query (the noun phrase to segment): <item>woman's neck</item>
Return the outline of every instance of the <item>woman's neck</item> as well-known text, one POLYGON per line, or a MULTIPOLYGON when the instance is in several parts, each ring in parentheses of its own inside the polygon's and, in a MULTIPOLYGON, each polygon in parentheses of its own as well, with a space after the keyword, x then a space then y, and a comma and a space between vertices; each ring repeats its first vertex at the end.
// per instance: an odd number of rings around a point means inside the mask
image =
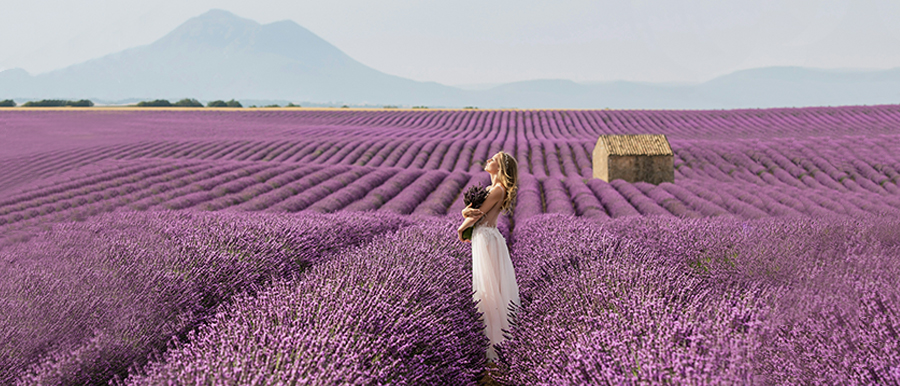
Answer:
POLYGON ((503 186, 505 190, 505 187, 502 182, 497 181, 494 177, 492 177, 491 184, 490 188, 492 189, 495 187, 499 186, 503 186))

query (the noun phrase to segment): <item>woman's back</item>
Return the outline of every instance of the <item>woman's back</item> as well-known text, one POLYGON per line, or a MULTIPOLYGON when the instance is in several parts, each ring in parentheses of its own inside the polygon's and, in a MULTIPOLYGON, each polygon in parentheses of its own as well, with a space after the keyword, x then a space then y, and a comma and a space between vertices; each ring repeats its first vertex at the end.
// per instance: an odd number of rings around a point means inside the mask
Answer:
MULTIPOLYGON (((483 216, 478 225, 493 227, 497 227, 497 221, 501 212, 502 202, 495 204, 487 213, 486 211, 483 216)), ((501 184, 497 184, 489 188, 489 192, 495 189, 500 189, 505 198, 506 190, 501 184)))

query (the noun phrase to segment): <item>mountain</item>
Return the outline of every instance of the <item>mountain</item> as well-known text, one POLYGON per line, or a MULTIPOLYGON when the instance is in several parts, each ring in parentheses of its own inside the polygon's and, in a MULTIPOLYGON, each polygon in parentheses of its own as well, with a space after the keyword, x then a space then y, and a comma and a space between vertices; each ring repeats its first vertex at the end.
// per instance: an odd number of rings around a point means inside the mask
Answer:
POLYGON ((739 71, 714 79, 694 87, 700 97, 710 101, 715 101, 723 106, 760 107, 849 105, 900 104, 900 68, 884 70, 832 70, 795 67, 770 67, 739 71))
POLYGON ((900 104, 900 68, 885 70, 831 70, 794 67, 767 67, 739 71, 696 84, 659 84, 635 82, 595 82, 588 84, 581 84, 566 80, 540 80, 517 82, 501 85, 481 92, 477 97, 481 107, 490 105, 525 108, 537 107, 552 108, 607 108, 656 109, 720 109, 891 104, 900 104))
POLYGON ((0 72, 0 99, 87 99, 107 101, 196 98, 202 100, 222 99, 304 101, 320 103, 335 102, 359 105, 424 105, 434 107, 600 108, 695 109, 787 107, 802 106, 900 103, 900 68, 885 70, 827 70, 796 67, 771 67, 738 71, 698 84, 659 84, 623 81, 580 83, 562 79, 545 79, 461 88, 430 82, 420 82, 379 72, 353 59, 326 41, 291 20, 262 25, 221 10, 212 10, 187 21, 157 41, 47 73, 32 76, 20 68, 0 72))
POLYGON ((21 70, 11 70, 0 73, 0 93, 23 98, 94 98, 108 100, 131 98, 169 98, 228 99, 232 98, 367 102, 400 104, 426 97, 432 104, 464 98, 466 91, 430 82, 419 82, 382 73, 363 65, 308 30, 291 21, 284 21, 263 25, 221 10, 212 10, 186 22, 155 42, 33 77, 27 81, 20 80, 21 70), (6 77, 16 77, 15 82, 7 81, 6 77))

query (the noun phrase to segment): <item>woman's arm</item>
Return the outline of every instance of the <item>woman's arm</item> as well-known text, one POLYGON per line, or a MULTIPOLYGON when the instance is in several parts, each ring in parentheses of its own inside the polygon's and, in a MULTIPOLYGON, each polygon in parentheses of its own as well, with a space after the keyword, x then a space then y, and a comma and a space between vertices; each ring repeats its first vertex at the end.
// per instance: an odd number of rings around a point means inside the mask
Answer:
POLYGON ((465 242, 469 242, 472 240, 466 240, 462 238, 462 232, 466 229, 475 224, 478 220, 478 218, 472 217, 467 217, 458 229, 458 239, 461 241, 465 242))
POLYGON ((471 204, 467 206, 462 211, 462 213, 463 217, 467 218, 472 217, 480 218, 485 213, 480 210, 476 208, 471 208, 471 204))
POLYGON ((502 201, 505 197, 505 190, 502 185, 498 185, 497 188, 491 189, 488 195, 483 204, 479 208, 482 213, 486 213, 490 212, 493 207, 502 201))

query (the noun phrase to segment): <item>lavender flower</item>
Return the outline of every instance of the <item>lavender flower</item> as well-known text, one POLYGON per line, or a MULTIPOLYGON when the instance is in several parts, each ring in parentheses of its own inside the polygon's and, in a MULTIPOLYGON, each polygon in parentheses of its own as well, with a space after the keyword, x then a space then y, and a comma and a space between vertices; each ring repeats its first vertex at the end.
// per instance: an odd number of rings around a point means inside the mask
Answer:
POLYGON ((479 185, 470 186, 464 193, 464 204, 472 208, 479 208, 487 198, 488 193, 485 187, 479 185))
MULTIPOLYGON (((486 188, 480 185, 474 185, 464 192, 464 202, 467 207, 476 208, 474 209, 480 208, 486 199, 488 194, 486 188)), ((474 229, 474 224, 463 231, 461 237, 465 240, 470 240, 474 229)))

